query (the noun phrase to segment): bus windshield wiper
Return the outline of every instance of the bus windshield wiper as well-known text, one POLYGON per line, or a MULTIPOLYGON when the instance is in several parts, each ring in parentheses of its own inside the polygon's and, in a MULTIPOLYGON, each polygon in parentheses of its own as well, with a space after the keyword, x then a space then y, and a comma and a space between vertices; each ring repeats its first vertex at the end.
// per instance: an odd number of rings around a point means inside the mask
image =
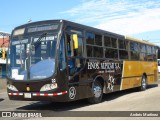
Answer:
POLYGON ((44 37, 46 37, 47 33, 43 33, 38 39, 35 43, 32 43, 36 45, 34 46, 36 46, 41 42, 44 37))

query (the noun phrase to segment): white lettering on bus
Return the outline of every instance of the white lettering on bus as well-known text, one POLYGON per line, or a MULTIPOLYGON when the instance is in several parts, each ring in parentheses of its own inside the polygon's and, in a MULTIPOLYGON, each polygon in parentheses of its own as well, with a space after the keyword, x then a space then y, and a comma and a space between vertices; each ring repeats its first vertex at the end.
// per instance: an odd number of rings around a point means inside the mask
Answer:
POLYGON ((88 62, 88 69, 99 69, 99 67, 98 63, 93 62, 92 64, 92 62, 88 62))
POLYGON ((120 67, 119 63, 104 63, 92 62, 88 62, 88 69, 96 69, 109 70, 116 70, 120 69, 120 67))

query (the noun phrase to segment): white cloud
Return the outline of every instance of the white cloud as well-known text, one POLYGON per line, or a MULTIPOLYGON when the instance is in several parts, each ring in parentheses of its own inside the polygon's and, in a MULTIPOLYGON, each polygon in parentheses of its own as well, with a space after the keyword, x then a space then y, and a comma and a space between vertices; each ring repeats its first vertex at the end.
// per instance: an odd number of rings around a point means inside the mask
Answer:
POLYGON ((69 19, 76 22, 92 26, 109 31, 110 31, 121 34, 132 34, 145 32, 149 31, 158 30, 160 29, 160 7, 159 9, 160 1, 158 0, 154 0, 150 1, 146 0, 135 0, 133 1, 127 0, 84 0, 81 4, 71 9, 62 13, 69 19))
POLYGON ((136 14, 131 17, 125 17, 117 19, 114 19, 109 21, 105 20, 108 22, 102 22, 97 25, 96 26, 96 27, 107 30, 108 29, 115 32, 122 34, 132 34, 144 32, 158 30, 160 29, 160 8, 159 8, 152 10, 148 10, 141 12, 138 14, 136 14))

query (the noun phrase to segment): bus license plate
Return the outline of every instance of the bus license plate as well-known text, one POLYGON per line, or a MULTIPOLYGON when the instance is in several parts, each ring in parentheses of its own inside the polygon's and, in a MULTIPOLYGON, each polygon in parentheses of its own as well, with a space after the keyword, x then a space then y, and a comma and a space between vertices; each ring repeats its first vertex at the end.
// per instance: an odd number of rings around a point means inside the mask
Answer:
POLYGON ((31 98, 31 93, 25 93, 24 96, 24 98, 31 98))

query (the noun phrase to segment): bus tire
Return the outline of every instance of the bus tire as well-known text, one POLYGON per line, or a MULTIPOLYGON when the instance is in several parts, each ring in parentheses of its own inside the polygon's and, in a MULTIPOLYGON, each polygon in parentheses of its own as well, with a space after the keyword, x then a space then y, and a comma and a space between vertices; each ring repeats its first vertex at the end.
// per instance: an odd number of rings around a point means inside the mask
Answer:
POLYGON ((88 102, 92 104, 96 104, 101 102, 102 101, 103 93, 103 88, 100 82, 96 80, 96 81, 93 82, 92 87, 93 97, 89 98, 88 97, 88 102))
POLYGON ((140 91, 145 91, 147 88, 147 80, 146 76, 143 75, 141 79, 141 82, 140 91))

